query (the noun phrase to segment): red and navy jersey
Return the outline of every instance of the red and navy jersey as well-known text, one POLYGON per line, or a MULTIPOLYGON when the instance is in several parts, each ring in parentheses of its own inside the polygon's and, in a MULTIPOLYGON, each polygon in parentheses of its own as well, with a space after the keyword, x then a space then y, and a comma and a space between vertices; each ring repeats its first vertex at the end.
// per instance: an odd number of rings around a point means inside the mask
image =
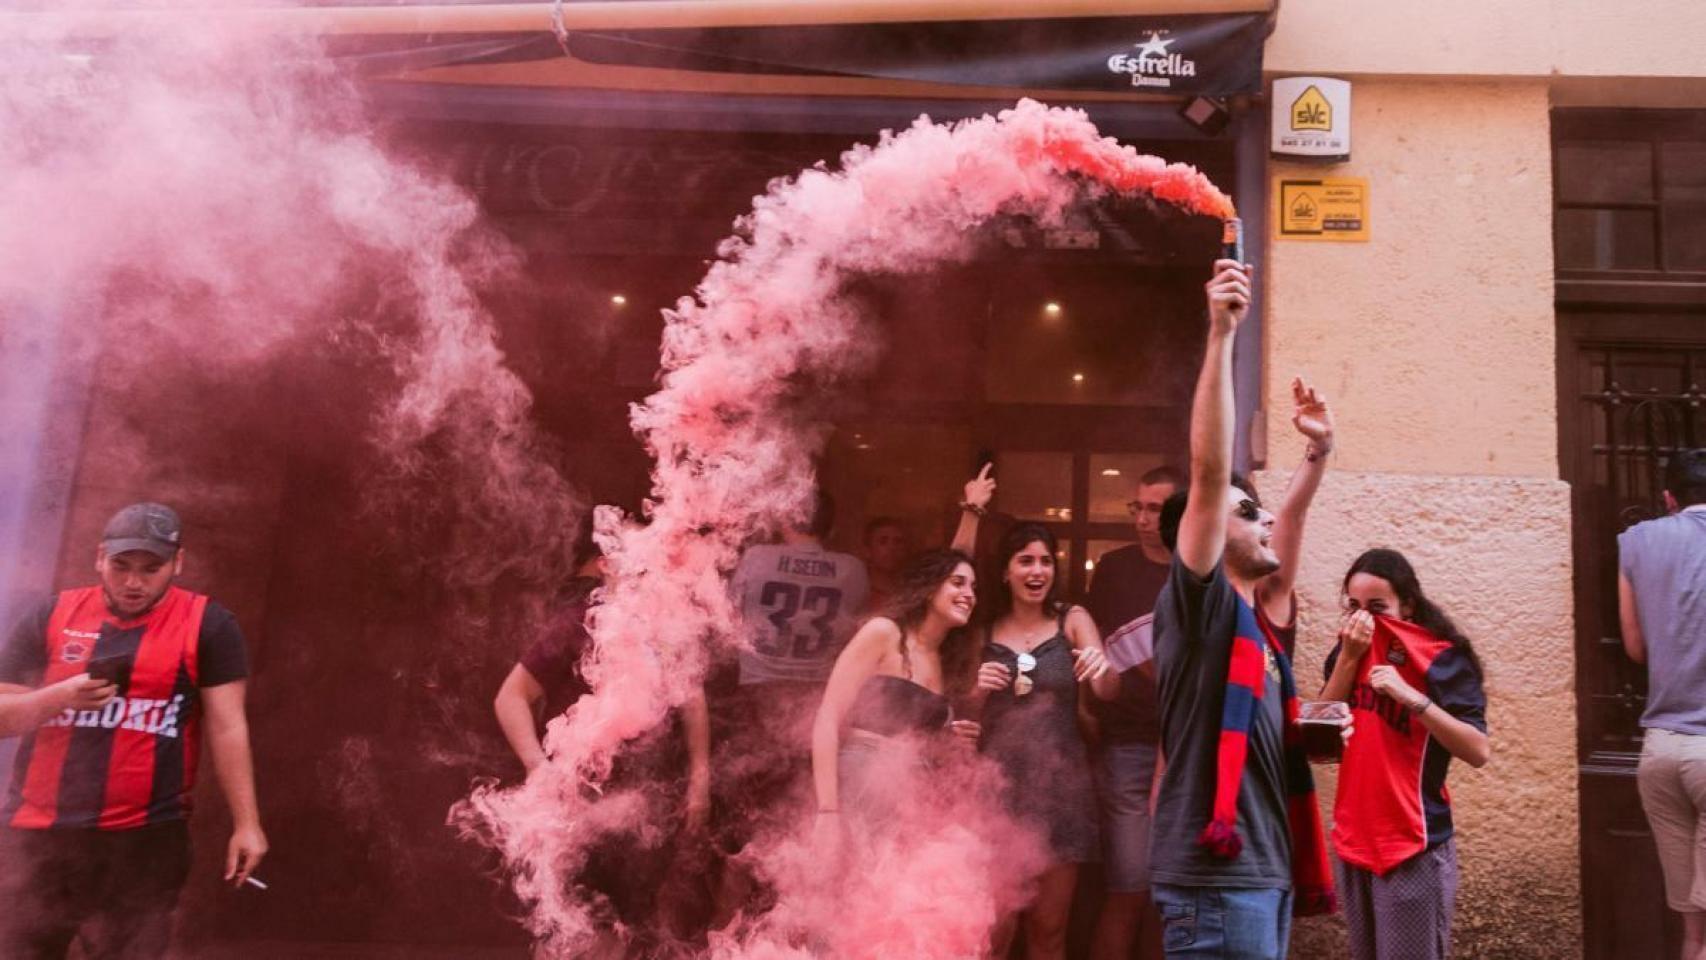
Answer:
POLYGON ((198 756, 199 689, 240 679, 248 673, 242 638, 230 613, 202 596, 173 586, 153 608, 134 620, 116 620, 97 586, 60 593, 52 604, 23 621, 0 652, 0 682, 42 686, 85 672, 89 659, 129 653, 134 660, 127 687, 100 710, 65 711, 22 739, 0 822, 26 829, 67 828, 123 829, 184 818, 189 813, 198 756))
MULTIPOLYGON (((1454 831, 1446 779, 1451 756, 1406 705, 1375 692, 1367 680, 1374 665, 1392 665, 1408 685, 1426 694, 1435 707, 1486 732, 1486 700, 1480 675, 1468 655, 1449 641, 1411 623, 1378 616, 1371 644, 1359 666, 1350 701, 1355 732, 1346 747, 1339 777, 1334 813, 1333 846, 1342 861, 1383 875, 1412 857, 1450 838, 1454 831)), ((1330 677, 1340 652, 1337 646, 1327 658, 1325 672, 1330 677)))

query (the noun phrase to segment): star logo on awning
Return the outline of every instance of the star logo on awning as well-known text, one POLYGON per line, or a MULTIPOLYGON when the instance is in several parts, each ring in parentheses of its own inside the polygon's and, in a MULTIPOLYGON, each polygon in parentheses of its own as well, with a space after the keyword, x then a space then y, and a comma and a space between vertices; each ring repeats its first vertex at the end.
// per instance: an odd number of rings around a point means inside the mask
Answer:
POLYGON ((1144 43, 1133 45, 1138 49, 1140 58, 1152 56, 1164 58, 1168 55, 1168 47, 1176 41, 1172 39, 1162 40, 1157 31, 1150 31, 1150 39, 1144 43))

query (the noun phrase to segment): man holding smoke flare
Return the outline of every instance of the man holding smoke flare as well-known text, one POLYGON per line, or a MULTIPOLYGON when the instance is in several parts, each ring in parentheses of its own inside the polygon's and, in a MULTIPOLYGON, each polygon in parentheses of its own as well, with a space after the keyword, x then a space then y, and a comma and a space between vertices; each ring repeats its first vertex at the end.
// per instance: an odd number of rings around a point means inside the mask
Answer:
POLYGON ((1234 259, 1221 259, 1207 287, 1209 331, 1190 424, 1191 471, 1189 488, 1168 498, 1160 520, 1163 539, 1175 558, 1155 611, 1154 633, 1165 770, 1154 816, 1151 855, 1152 891, 1161 915, 1166 956, 1274 960, 1286 956, 1292 916, 1332 911, 1333 894, 1326 850, 1298 718, 1299 708, 1290 661, 1295 633, 1292 587, 1300 554, 1304 519, 1333 445, 1332 419, 1323 400, 1303 382, 1294 380, 1295 426, 1310 442, 1277 516, 1262 507, 1252 487, 1230 471, 1235 409, 1231 371, 1234 338, 1251 300, 1250 268, 1234 259))
POLYGON ((233 823, 223 878, 234 885, 262 885, 250 876, 268 849, 258 814, 244 698, 248 668, 243 638, 230 610, 174 584, 184 565, 180 520, 174 510, 154 502, 128 505, 109 519, 95 556, 98 585, 61 592, 25 617, 0 648, 0 734, 24 733, 10 787, 0 812, 0 956, 13 960, 65 957, 80 933, 86 958, 162 958, 170 940, 171 916, 190 869, 188 818, 203 728, 233 823))

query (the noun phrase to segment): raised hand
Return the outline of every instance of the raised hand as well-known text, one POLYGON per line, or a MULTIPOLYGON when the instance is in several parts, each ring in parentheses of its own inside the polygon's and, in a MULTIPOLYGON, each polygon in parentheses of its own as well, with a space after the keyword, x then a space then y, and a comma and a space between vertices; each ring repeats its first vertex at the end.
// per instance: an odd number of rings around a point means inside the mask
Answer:
POLYGON ((1252 297, 1251 272, 1253 268, 1235 261, 1222 259, 1214 263, 1215 274, 1205 286, 1207 297, 1211 331, 1227 334, 1234 332, 1247 313, 1252 297))
POLYGON ((1291 381, 1294 404, 1293 423, 1298 432, 1315 444, 1320 453, 1331 452, 1334 440, 1334 420, 1325 396, 1299 377, 1291 381))
POLYGON ((964 501, 968 506, 986 510, 996 491, 996 480, 990 476, 993 469, 993 463, 985 463, 976 476, 964 485, 964 501))

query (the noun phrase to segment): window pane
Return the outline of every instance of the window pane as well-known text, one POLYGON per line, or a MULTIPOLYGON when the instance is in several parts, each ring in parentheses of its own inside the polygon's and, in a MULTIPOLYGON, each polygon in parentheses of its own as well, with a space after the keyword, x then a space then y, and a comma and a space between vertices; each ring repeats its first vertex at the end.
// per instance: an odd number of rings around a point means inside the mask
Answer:
POLYGON ((1706 200, 1706 143, 1689 142, 1685 143, 1664 143, 1661 149, 1661 173, 1663 178, 1665 199, 1669 201, 1706 200))
POLYGON ((1191 349, 1200 349, 1201 285, 1178 276, 1164 278, 1106 265, 1050 266, 1046 269, 1022 267, 997 280, 987 337, 986 398, 995 403, 1142 406, 1168 405, 1189 396, 1195 372, 1191 349))
POLYGON ((1702 189, 1702 200, 1665 204, 1664 237, 1667 270, 1684 271, 1706 271, 1706 189, 1702 189))
POLYGON ((1611 270, 1620 269, 1652 269, 1656 268, 1655 245, 1655 215, 1649 210, 1558 210, 1555 223, 1556 255, 1558 266, 1562 268, 1611 270))
POLYGON ((1594 142, 1562 143, 1557 147, 1557 192, 1559 200, 1566 203, 1637 202, 1653 200, 1651 145, 1644 142, 1594 142))
POLYGON ((1132 520, 1126 506, 1135 494, 1139 476, 1164 463, 1161 455, 1148 453, 1097 453, 1090 456, 1090 486, 1089 521, 1093 523, 1126 523, 1132 520))
POLYGON ((1072 455, 1068 452, 1004 452, 998 454, 996 476, 998 483, 998 498, 996 508, 1021 520, 1067 522, 1072 519, 1072 455))
POLYGON ((842 423, 826 447, 823 473, 837 504, 834 546, 856 552, 862 549, 865 524, 877 516, 897 517, 912 547, 946 543, 960 515, 954 506, 970 473, 975 449, 969 426, 956 423, 897 423, 879 420, 862 420, 842 423))

